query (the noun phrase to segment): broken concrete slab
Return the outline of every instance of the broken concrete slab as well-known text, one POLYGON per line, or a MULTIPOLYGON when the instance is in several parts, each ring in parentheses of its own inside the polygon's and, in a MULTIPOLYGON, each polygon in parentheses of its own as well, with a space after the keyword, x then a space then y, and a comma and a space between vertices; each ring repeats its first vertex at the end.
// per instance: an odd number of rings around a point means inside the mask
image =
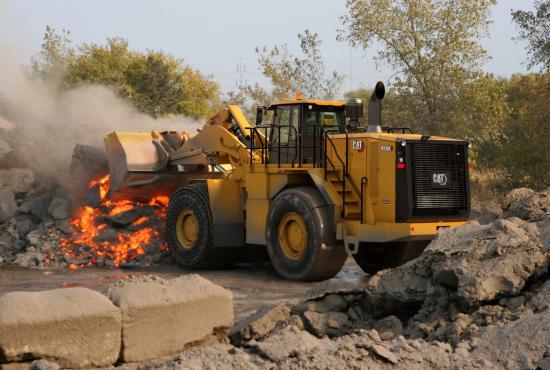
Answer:
MULTIPOLYGON (((525 191, 515 202, 511 202, 509 206, 505 208, 502 217, 508 218, 509 217, 517 217, 527 221, 539 221, 550 215, 550 188, 539 192, 533 192, 525 191)), ((518 191, 522 189, 514 189, 518 191)))
POLYGON ((306 325, 312 333, 319 337, 327 336, 332 337, 339 336, 347 333, 352 328, 352 324, 347 315, 342 312, 333 312, 319 313, 311 311, 305 311, 304 316, 306 325))
POLYGON ((504 199, 502 203, 502 207, 505 211, 506 210, 513 204, 521 201, 535 194, 535 191, 529 188, 521 187, 523 188, 517 188, 512 190, 506 194, 504 199))
POLYGON ((69 218, 70 205, 70 201, 66 199, 59 197, 54 197, 51 202, 48 208, 48 212, 54 219, 59 220, 63 220, 69 218))
POLYGON ((244 340, 259 339, 270 333, 277 325, 279 323, 288 321, 290 317, 291 311, 290 307, 284 303, 276 306, 270 306, 262 307, 253 314, 235 325, 231 332, 230 337, 233 344, 238 345, 244 340))
POLYGON ((121 360, 128 362, 135 362, 175 354, 184 350, 187 346, 200 341, 219 330, 227 330, 233 323, 232 292, 214 284, 198 275, 188 275, 170 280, 156 278, 129 280, 113 286, 109 288, 107 294, 116 306, 121 309, 123 326, 121 360))
MULTIPOLYGON (((0 138, 0 159, 3 159, 4 156, 13 151, 12 150, 12 149, 8 143, 4 140, 0 138)), ((0 118, 1 120, 1 116, 0 118)))
POLYGON ((14 292, 0 296, 0 327, 0 362, 25 360, 35 358, 49 359, 65 367, 77 368, 109 366, 116 362, 119 356, 122 324, 120 311, 108 298, 97 292, 86 288, 68 288, 37 292, 14 292))
POLYGON ((259 342, 253 341, 249 343, 249 347, 253 348, 259 353, 274 362, 278 363, 292 356, 306 353, 318 345, 320 340, 307 332, 301 330, 294 326, 288 326, 274 332, 265 339, 259 342))
POLYGON ((342 295, 338 294, 330 294, 319 300, 314 300, 306 301, 304 305, 305 310, 317 312, 322 313, 333 311, 343 311, 347 307, 348 303, 342 295))
POLYGON ((107 174, 109 170, 107 158, 103 149, 87 145, 79 144, 77 143, 74 147, 70 166, 70 170, 72 175, 85 183, 94 178, 107 174))
POLYGON ((139 206, 131 209, 114 215, 109 215, 98 217, 98 222, 105 222, 115 227, 126 227, 130 225, 141 217, 146 216, 151 217, 154 213, 154 207, 150 206, 139 206))
POLYGON ((393 364, 397 364, 398 360, 395 354, 394 354, 385 347, 381 345, 375 344, 372 347, 373 352, 378 356, 385 360, 385 361, 389 362, 393 364))
POLYGON ((501 216, 502 212, 502 208, 496 203, 489 201, 481 202, 476 200, 472 200, 471 204, 470 219, 478 221, 481 224, 487 224, 493 222, 501 216))
POLYGON ((139 365, 138 370, 179 370, 183 369, 196 370, 201 370, 205 369, 210 370, 222 369, 227 370, 264 370, 272 368, 272 364, 267 360, 252 354, 242 349, 233 347, 227 344, 218 343, 213 345, 194 347, 172 358, 159 362, 146 362, 139 365))
POLYGON ((31 190, 35 180, 34 172, 28 168, 12 168, 8 169, 0 169, 0 189, 8 190, 14 193, 25 193, 31 190))
POLYGON ((469 358, 462 363, 463 368, 467 368, 481 359, 489 360, 493 367, 512 369, 532 369, 536 368, 536 364, 550 351, 550 312, 549 310, 524 318, 523 318, 501 327, 492 325, 482 330, 478 336, 474 339, 472 344, 473 350, 470 354, 469 358))
POLYGON ((374 329, 376 329, 383 340, 390 340, 399 335, 403 335, 403 327, 402 322, 395 316, 391 315, 387 317, 377 321, 374 326, 374 329))
POLYGON ((29 368, 29 370, 59 370, 60 368, 59 364, 49 361, 41 359, 42 360, 36 360, 32 362, 29 368))
POLYGON ((491 300, 506 295, 513 295, 519 293, 524 286, 527 280, 537 269, 545 264, 547 257, 538 238, 538 230, 535 224, 529 223, 516 218, 498 220, 493 224, 486 226, 477 225, 473 223, 459 228, 442 232, 437 239, 429 247, 428 253, 437 253, 431 265, 434 281, 457 292, 458 298, 468 305, 491 300))
POLYGON ((14 216, 17 209, 17 204, 14 195, 11 191, 0 190, 0 224, 9 220, 14 216))

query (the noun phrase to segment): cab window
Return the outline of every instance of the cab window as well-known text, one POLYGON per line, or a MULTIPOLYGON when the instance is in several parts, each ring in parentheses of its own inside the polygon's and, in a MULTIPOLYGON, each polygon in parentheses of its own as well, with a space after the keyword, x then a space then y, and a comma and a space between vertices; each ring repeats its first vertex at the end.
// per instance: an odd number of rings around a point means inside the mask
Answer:
POLYGON ((272 143, 278 145, 288 145, 290 141, 294 141, 298 132, 299 116, 299 106, 281 106, 276 108, 274 120, 274 126, 272 132, 272 143))
POLYGON ((334 109, 334 107, 323 107, 310 105, 306 105, 304 110, 303 131, 303 135, 318 135, 321 129, 325 132, 343 132, 343 126, 344 122, 343 111, 334 109))

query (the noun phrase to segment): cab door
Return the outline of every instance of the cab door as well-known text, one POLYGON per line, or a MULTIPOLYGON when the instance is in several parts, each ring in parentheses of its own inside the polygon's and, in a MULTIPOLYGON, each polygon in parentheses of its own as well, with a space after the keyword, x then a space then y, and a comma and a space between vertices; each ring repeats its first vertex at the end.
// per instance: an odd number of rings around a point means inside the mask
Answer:
POLYGON ((273 164, 297 164, 299 159, 298 157, 299 129, 300 105, 282 105, 275 108, 274 117, 270 135, 270 158, 269 162, 273 164))
POLYGON ((339 133, 343 132, 343 112, 337 110, 332 107, 325 107, 307 104, 303 108, 301 130, 301 163, 306 164, 313 164, 317 165, 322 164, 322 158, 324 147, 323 135, 327 133, 339 133))

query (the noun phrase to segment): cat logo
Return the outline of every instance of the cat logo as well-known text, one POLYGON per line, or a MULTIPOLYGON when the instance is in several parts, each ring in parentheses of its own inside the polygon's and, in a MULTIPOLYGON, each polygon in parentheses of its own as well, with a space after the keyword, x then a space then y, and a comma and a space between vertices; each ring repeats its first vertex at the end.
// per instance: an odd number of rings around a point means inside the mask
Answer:
POLYGON ((433 182, 440 185, 441 186, 445 186, 447 183, 448 179, 446 175, 447 174, 441 173, 443 174, 433 174, 433 182))
POLYGON ((352 143, 352 149, 357 151, 359 152, 363 152, 365 148, 365 145, 363 140, 353 140, 352 143))
POLYGON ((432 171, 431 174, 431 187, 434 188, 448 188, 451 186, 450 179, 450 173, 446 171, 432 171))

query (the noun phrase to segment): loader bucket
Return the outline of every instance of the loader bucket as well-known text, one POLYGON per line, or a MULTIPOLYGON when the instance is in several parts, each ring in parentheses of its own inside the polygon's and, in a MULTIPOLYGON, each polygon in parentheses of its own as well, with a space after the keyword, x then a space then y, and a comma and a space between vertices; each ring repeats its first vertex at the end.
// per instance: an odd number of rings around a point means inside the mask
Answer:
POLYGON ((113 132, 107 135, 104 139, 111 180, 109 196, 116 199, 148 200, 154 195, 165 195, 169 196, 177 189, 193 180, 220 177, 224 175, 210 173, 208 166, 200 165, 185 166, 185 172, 174 166, 168 168, 169 155, 189 139, 189 135, 185 133, 152 131, 151 133, 135 132, 113 132))
POLYGON ((156 181, 155 172, 160 170, 162 164, 153 141, 152 133, 132 132, 112 132, 106 136, 104 140, 111 178, 111 193, 117 192, 120 188, 131 186, 142 185, 156 181))

